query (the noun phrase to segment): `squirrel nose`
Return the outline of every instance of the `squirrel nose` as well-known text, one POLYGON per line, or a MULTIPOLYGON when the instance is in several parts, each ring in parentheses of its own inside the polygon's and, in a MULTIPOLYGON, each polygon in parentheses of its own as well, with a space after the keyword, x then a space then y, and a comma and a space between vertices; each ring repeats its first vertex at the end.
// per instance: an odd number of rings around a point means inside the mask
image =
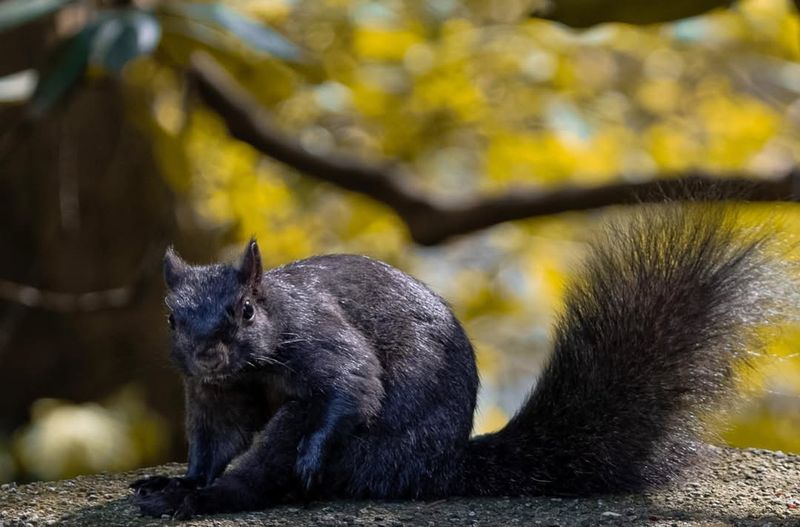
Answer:
POLYGON ((206 370, 218 370, 224 365, 224 353, 220 346, 209 346, 211 347, 203 348, 197 353, 196 358, 197 363, 206 370))

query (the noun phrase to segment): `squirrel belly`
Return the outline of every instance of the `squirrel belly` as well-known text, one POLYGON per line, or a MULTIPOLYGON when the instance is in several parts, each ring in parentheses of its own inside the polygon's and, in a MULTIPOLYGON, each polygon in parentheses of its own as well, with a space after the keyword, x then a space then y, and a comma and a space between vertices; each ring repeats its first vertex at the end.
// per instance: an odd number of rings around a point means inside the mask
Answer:
POLYGON ((610 225, 593 242, 587 260, 567 291, 565 305, 555 329, 552 355, 525 404, 501 431, 470 438, 478 386, 474 352, 466 334, 445 302, 420 282, 386 264, 365 257, 341 255, 315 257, 263 272, 256 242, 250 243, 239 265, 190 266, 169 251, 165 260, 173 355, 187 382, 189 469, 185 478, 152 478, 134 483, 139 507, 146 515, 174 514, 178 517, 263 508, 301 494, 317 497, 364 498, 432 498, 459 495, 486 496, 552 494, 581 495, 641 490, 673 480, 701 447, 702 416, 733 390, 735 363, 761 348, 757 329, 796 316, 800 292, 794 265, 772 254, 770 237, 738 229, 727 208, 713 205, 669 203, 644 207, 632 217, 610 225), (277 412, 264 411, 264 400, 277 401, 277 412))

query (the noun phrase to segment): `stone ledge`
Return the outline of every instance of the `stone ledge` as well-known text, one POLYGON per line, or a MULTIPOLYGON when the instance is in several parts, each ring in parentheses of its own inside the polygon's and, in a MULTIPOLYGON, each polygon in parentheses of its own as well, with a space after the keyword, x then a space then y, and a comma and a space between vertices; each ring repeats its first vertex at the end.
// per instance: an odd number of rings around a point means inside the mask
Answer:
MULTIPOLYGON (((551 526, 638 525, 651 527, 694 526, 712 527, 733 526, 800 526, 800 456, 760 450, 741 450, 716 447, 707 465, 688 474, 684 481, 671 487, 641 495, 607 496, 589 499, 517 498, 476 499, 456 498, 431 502, 317 502, 306 506, 280 507, 261 512, 200 518, 181 524, 188 526, 248 526, 252 525, 297 526, 309 525, 391 527, 407 525, 435 526, 509 526, 520 525, 551 526)), ((64 481, 35 483, 17 486, 12 484, 0 486, 0 527, 21 527, 45 525, 83 526, 138 526, 179 524, 170 520, 157 520, 140 517, 130 502, 127 484, 135 478, 154 473, 181 473, 181 465, 170 465, 126 473, 86 476, 64 481)))

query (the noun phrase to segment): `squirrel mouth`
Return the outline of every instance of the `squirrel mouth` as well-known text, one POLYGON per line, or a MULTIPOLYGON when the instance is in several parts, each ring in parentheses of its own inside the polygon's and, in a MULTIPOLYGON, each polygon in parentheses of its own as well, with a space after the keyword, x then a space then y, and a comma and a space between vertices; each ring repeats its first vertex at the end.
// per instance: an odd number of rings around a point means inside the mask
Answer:
POLYGON ((222 384, 228 380, 232 376, 227 373, 211 373, 207 373, 199 376, 199 380, 204 384, 222 384))

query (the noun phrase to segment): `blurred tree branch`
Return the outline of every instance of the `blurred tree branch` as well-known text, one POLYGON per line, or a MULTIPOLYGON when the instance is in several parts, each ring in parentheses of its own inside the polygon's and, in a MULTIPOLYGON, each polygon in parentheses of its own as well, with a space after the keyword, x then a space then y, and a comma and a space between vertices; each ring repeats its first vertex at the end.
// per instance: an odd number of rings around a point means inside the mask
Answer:
POLYGON ((648 0, 550 0, 544 8, 534 12, 531 16, 547 19, 577 28, 586 28, 606 22, 619 22, 633 24, 651 24, 669 22, 700 15, 714 9, 730 7, 735 0, 673 0, 669 2, 655 2, 648 0))
POLYGON ((134 287, 122 287, 106 290, 74 294, 48 291, 25 285, 4 280, 0 280, 0 299, 32 308, 38 308, 60 312, 84 312, 123 307, 129 305, 133 296, 134 287))
POLYGON ((392 163, 369 163, 351 156, 340 154, 316 155, 304 149, 299 142, 279 129, 262 106, 242 88, 210 56, 199 54, 193 56, 188 74, 190 84, 204 102, 223 118, 232 136, 251 145, 264 154, 314 178, 372 198, 392 208, 406 224, 414 241, 423 245, 435 245, 455 236, 480 230, 503 222, 569 211, 579 211, 614 205, 663 200, 665 195, 683 195, 688 187, 716 187, 720 195, 731 195, 755 201, 800 201, 800 171, 794 169, 778 179, 760 179, 743 174, 727 174, 724 180, 702 172, 671 175, 655 181, 614 183, 601 186, 580 188, 576 187, 545 191, 529 188, 512 189, 504 193, 464 199, 451 199, 430 195, 413 185, 402 168, 392 163))
POLYGON ((115 288, 79 293, 69 293, 50 291, 28 285, 0 279, 0 300, 9 302, 20 306, 64 313, 83 312, 90 312, 128 307, 139 300, 153 275, 160 269, 161 255, 163 251, 163 243, 153 243, 148 249, 138 266, 135 279, 128 285, 115 288))

